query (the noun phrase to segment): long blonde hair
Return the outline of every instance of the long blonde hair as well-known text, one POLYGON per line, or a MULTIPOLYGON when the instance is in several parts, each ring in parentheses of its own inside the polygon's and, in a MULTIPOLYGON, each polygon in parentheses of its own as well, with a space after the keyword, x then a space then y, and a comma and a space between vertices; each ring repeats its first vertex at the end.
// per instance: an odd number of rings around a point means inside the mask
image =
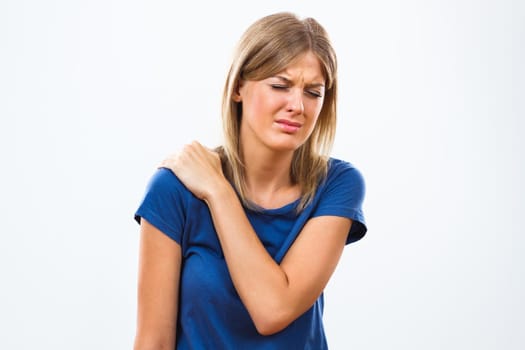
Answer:
POLYGON ((240 80, 260 80, 265 79, 282 71, 295 59, 309 51, 313 52, 319 59, 325 79, 324 102, 314 129, 307 141, 294 152, 290 173, 292 182, 299 185, 301 189, 301 198, 297 210, 301 210, 310 203, 319 184, 326 176, 329 155, 335 135, 336 121, 337 63, 336 55, 324 28, 313 18, 300 19, 293 13, 283 12, 266 16, 258 20, 249 27, 242 36, 234 52, 233 59, 224 88, 222 103, 222 112, 224 143, 218 150, 221 157, 225 174, 235 187, 245 206, 252 208, 257 207, 246 198, 245 173, 239 139, 240 127, 242 115, 241 105, 232 99, 240 80))

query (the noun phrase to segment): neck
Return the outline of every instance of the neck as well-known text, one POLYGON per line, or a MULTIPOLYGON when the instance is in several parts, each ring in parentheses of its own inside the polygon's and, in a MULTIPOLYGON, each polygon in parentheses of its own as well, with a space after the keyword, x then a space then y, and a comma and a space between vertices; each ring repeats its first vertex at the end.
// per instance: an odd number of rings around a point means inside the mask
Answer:
POLYGON ((243 153, 243 157, 245 165, 246 179, 248 187, 257 187, 257 188, 270 190, 285 186, 291 186, 290 170, 293 156, 293 152, 285 153, 266 152, 262 151, 252 152, 245 150, 243 153))
POLYGON ((258 149, 257 151, 243 150, 243 156, 245 167, 245 173, 246 185, 249 199, 259 205, 266 208, 276 208, 291 202, 296 199, 301 194, 298 186, 293 184, 290 177, 290 169, 294 152, 278 153, 267 150, 258 149))

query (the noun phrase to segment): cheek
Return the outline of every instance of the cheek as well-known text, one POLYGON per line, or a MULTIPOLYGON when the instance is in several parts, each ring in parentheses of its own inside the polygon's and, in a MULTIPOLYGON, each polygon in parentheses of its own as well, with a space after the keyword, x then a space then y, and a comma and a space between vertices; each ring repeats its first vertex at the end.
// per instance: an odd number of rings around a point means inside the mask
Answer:
POLYGON ((310 101, 309 101, 307 107, 310 113, 309 114, 311 117, 312 115, 312 120, 316 121, 321 111, 323 104, 323 102, 318 100, 312 100, 310 101))
POLYGON ((248 100, 247 99, 245 105, 246 109, 245 112, 250 114, 253 117, 257 117, 266 115, 273 112, 277 107, 279 102, 275 95, 273 96, 260 92, 252 94, 248 100))
POLYGON ((248 107, 250 114, 258 114, 259 111, 259 114, 263 108, 264 110, 264 106, 263 99, 259 96, 251 96, 253 97, 249 100, 248 107))

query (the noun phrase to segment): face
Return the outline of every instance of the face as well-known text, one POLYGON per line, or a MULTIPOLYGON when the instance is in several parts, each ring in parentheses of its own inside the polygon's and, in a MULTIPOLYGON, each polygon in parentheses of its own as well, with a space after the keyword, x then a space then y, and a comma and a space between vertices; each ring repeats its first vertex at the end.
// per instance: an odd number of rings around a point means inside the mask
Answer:
POLYGON ((260 147, 279 152, 288 151, 293 152, 303 144, 312 133, 323 104, 325 81, 319 60, 312 52, 308 52, 296 60, 282 71, 266 79, 255 81, 246 80, 240 82, 240 86, 233 98, 235 102, 242 102, 242 112, 240 132, 240 139, 243 150, 247 147, 260 147))

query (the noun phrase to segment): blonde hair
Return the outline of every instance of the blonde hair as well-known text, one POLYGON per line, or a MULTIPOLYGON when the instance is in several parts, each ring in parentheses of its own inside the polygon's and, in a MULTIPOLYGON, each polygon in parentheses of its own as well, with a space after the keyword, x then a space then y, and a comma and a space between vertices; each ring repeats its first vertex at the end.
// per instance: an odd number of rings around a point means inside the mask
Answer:
POLYGON ((299 19, 294 13, 282 12, 263 17, 251 25, 242 36, 234 52, 233 59, 224 88, 222 104, 224 143, 218 150, 222 160, 224 173, 236 189, 244 205, 253 209, 257 207, 246 198, 245 173, 239 139, 241 116, 241 105, 232 99, 240 80, 262 80, 280 72, 301 55, 311 51, 316 55, 320 62, 325 79, 325 89, 323 105, 316 124, 312 133, 305 143, 296 150, 293 157, 290 173, 292 182, 299 185, 301 189, 301 199, 296 211, 301 210, 311 202, 319 184, 326 177, 329 155, 335 135, 336 121, 337 64, 336 55, 324 28, 314 18, 299 19))

